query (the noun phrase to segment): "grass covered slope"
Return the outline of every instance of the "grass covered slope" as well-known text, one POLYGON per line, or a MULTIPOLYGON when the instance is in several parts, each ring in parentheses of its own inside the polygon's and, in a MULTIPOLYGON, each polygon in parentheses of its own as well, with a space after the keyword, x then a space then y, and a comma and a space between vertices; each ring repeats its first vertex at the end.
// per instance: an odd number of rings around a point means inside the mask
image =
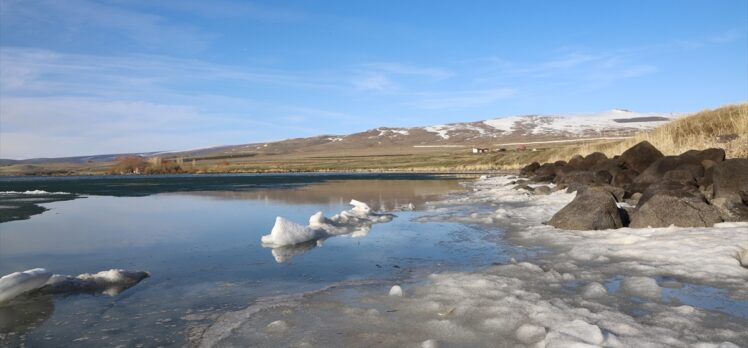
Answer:
POLYGON ((585 155, 595 152, 602 152, 610 157, 621 154, 625 150, 642 141, 648 141, 666 155, 676 155, 692 149, 701 150, 715 147, 725 149, 728 158, 748 158, 748 103, 724 106, 713 110, 706 110, 690 116, 678 119, 652 130, 621 141, 588 144, 573 148, 560 149, 549 160, 567 159, 576 154, 585 155))

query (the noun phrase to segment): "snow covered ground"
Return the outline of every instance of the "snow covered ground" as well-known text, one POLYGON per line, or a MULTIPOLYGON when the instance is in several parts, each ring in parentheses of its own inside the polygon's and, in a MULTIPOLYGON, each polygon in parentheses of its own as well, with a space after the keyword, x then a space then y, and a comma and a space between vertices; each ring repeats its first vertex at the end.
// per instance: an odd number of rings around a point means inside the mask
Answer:
POLYGON ((449 220, 491 226, 506 231, 505 238, 518 246, 543 247, 547 252, 518 261, 489 267, 475 272, 456 272, 433 274, 427 279, 400 279, 398 289, 392 290, 392 283, 366 286, 343 284, 295 297, 264 299, 245 309, 225 314, 202 334, 202 346, 293 346, 316 347, 340 346, 485 347, 748 347, 748 270, 745 258, 748 247, 748 223, 723 223, 711 228, 688 228, 624 229, 601 231, 564 231, 542 224, 575 196, 559 192, 539 197, 511 188, 509 177, 482 178, 475 184, 471 193, 437 203, 431 220, 449 220))

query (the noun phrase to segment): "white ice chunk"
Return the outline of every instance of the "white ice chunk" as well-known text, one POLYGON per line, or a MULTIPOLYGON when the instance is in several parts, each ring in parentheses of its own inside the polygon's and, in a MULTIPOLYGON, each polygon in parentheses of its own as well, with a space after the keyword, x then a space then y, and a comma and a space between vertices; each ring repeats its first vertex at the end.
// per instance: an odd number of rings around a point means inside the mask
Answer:
POLYGON ((742 266, 748 268, 748 248, 741 248, 738 252, 737 258, 741 265, 742 266))
POLYGON ((266 332, 273 334, 282 334, 289 330, 290 328, 287 322, 283 320, 277 320, 268 324, 265 328, 266 332))
POLYGON ((528 345, 542 340, 546 337, 546 330, 544 327, 528 324, 523 324, 515 331, 515 335, 518 340, 523 343, 528 345))
POLYGON ((621 289, 626 293, 630 295, 651 299, 661 299, 662 289, 657 283, 655 279, 647 277, 625 277, 621 284, 621 289))
POLYGON ((576 319, 559 327, 559 332, 579 339, 589 344, 600 345, 604 341, 604 337, 599 327, 588 323, 582 320, 576 319))
POLYGON ((270 234, 262 236, 261 240, 263 244, 265 244, 276 247, 298 244, 316 239, 319 235, 317 231, 305 226, 293 222, 279 216, 276 220, 275 224, 272 229, 270 234))
POLYGON ((582 297, 587 299, 598 298, 603 296, 607 294, 607 290, 602 284, 595 282, 591 282, 584 287, 582 291, 582 297))
POLYGON ((42 268, 33 269, 21 272, 15 272, 7 275, 0 278, 0 303, 10 300, 26 292, 40 288, 47 282, 52 275, 52 273, 42 268))
POLYGON ((330 218, 325 217, 322 212, 317 212, 310 217, 308 226, 299 225, 282 217, 277 217, 275 224, 269 235, 262 236, 261 240, 264 245, 274 248, 293 245, 337 235, 349 234, 353 237, 361 237, 367 235, 372 224, 391 221, 395 216, 391 214, 374 213, 366 203, 353 199, 350 203, 354 208, 339 213, 330 218))
POLYGON ((393 285, 389 292, 389 296, 394 296, 401 297, 403 296, 403 292, 401 287, 398 285, 393 285))
POLYGON ((421 345, 422 348, 438 348, 439 346, 438 341, 437 341, 433 339, 428 339, 430 340, 423 341, 421 345))

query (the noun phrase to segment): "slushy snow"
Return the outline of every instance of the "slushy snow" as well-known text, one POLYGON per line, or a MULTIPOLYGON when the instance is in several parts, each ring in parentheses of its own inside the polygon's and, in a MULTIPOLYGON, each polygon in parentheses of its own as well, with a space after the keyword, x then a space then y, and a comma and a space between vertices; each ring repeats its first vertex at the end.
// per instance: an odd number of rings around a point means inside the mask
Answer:
POLYGON ((595 231, 566 231, 542 224, 575 196, 559 191, 541 197, 511 188, 512 177, 494 177, 478 180, 469 194, 450 198, 434 205, 436 214, 424 220, 452 221, 501 227, 505 232, 504 240, 514 244, 544 247, 546 251, 533 259, 494 266, 474 272, 436 273, 408 288, 408 296, 394 301, 389 295, 390 283, 377 288, 359 286, 357 295, 344 285, 286 300, 279 298, 269 307, 264 302, 228 314, 207 330, 201 345, 208 346, 242 342, 247 345, 295 346, 302 342, 316 346, 393 346, 418 347, 427 342, 437 342, 445 346, 493 347, 497 346, 566 347, 731 347, 748 346, 748 311, 719 311, 665 300, 664 289, 675 283, 692 282, 725 290, 735 306, 745 306, 748 300, 748 269, 742 266, 748 244, 748 223, 723 223, 711 228, 654 228, 595 231), (269 337, 261 328, 281 316, 291 327, 283 336, 269 337), (235 330, 223 329, 229 317, 235 330), (618 291, 613 286, 617 279, 621 282, 618 291))

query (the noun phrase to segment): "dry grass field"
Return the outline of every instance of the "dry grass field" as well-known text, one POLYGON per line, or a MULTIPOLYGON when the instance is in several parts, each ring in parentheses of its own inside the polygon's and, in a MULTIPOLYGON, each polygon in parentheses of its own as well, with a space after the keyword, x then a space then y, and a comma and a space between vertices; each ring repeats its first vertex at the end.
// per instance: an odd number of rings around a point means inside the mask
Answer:
MULTIPOLYGON (((631 146, 646 139, 667 155, 675 155, 690 149, 703 149, 711 147, 725 148, 729 158, 748 157, 748 104, 744 103, 707 110, 673 121, 648 132, 622 139, 603 140, 575 139, 569 142, 551 142, 532 145, 526 149, 519 145, 504 146, 505 151, 498 152, 495 146, 489 154, 473 154, 470 147, 436 147, 430 148, 406 146, 367 147, 340 151, 298 151, 283 153, 266 153, 224 154, 179 159, 180 173, 259 173, 282 172, 481 172, 514 170, 534 161, 542 162, 566 160, 577 154, 584 155, 598 151, 610 156, 618 155, 631 146)), ((115 162, 97 162, 81 164, 20 164, 0 166, 0 175, 85 175, 110 173, 119 164, 115 162)), ((171 163, 170 171, 174 168, 174 160, 165 156, 164 163, 171 163)), ((159 173, 158 168, 152 168, 151 173, 159 173)))

